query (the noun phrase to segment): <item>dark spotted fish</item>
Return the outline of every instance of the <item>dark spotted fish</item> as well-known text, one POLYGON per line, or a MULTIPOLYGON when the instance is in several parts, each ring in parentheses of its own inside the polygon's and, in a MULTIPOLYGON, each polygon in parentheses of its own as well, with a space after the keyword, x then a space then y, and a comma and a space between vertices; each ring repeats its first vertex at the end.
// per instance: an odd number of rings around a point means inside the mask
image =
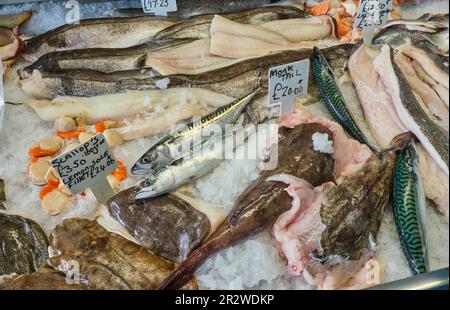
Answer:
POLYGON ((351 113, 346 106, 345 99, 340 89, 334 73, 325 57, 319 48, 314 48, 312 59, 312 70, 315 83, 318 88, 324 102, 328 110, 339 123, 342 126, 357 140, 361 143, 369 146, 374 151, 374 147, 369 142, 357 125, 351 113))
POLYGON ((413 139, 409 134, 403 134, 398 137, 394 138, 394 142, 400 148, 397 152, 397 157, 394 169, 393 194, 393 212, 402 247, 411 269, 414 274, 419 274, 428 272, 428 252, 424 226, 425 199, 423 186, 418 165, 418 159, 413 139), (397 144, 404 144, 400 146, 397 144))

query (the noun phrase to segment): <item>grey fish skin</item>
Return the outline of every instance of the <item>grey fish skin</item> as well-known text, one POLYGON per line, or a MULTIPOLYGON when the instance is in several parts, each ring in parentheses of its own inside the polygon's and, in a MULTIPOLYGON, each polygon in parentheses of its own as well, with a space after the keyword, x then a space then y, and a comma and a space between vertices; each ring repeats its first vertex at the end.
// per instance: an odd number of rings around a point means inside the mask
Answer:
POLYGON ((333 179, 332 173, 334 168, 334 161, 331 154, 324 154, 313 150, 312 135, 317 132, 326 133, 332 137, 331 131, 318 124, 305 124, 292 128, 281 128, 279 133, 281 137, 279 145, 279 158, 278 165, 275 170, 262 172, 261 176, 251 185, 245 191, 238 199, 235 205, 224 222, 214 234, 202 245, 198 248, 163 282, 159 288, 167 290, 176 289, 182 286, 205 260, 212 255, 222 250, 239 243, 273 225, 280 215, 290 209, 292 205, 292 199, 285 191, 286 185, 279 182, 266 181, 271 176, 283 173, 292 175, 304 179, 314 186, 318 186, 333 179))
POLYGON ((404 253, 408 261, 411 271, 415 274, 419 274, 428 272, 428 252, 425 234, 423 212, 424 214, 426 204, 423 187, 418 164, 418 159, 413 139, 409 138, 409 134, 399 136, 393 140, 408 140, 402 142, 403 146, 400 146, 394 168, 393 195, 393 212, 396 225, 404 253))
POLYGON ((324 102, 328 110, 339 123, 357 140, 361 143, 369 146, 372 150, 376 151, 375 149, 367 139, 359 128, 346 105, 344 97, 340 90, 333 72, 327 60, 323 54, 318 48, 314 48, 312 59, 312 70, 315 83, 317 86, 324 102))
MULTIPOLYGON (((221 16, 234 21, 246 24, 251 24, 256 25, 276 20, 295 18, 301 18, 305 17, 305 12, 295 7, 285 6, 270 6, 268 7, 258 8, 256 9, 234 13, 221 14, 221 16)), ((154 39, 181 38, 193 38, 202 39, 210 37, 210 28, 212 20, 216 14, 209 14, 207 15, 200 15, 180 22, 161 31, 154 36, 154 39)))
POLYGON ((82 20, 77 24, 69 24, 58 27, 43 34, 41 34, 24 41, 25 46, 25 50, 22 55, 29 61, 35 61, 41 56, 49 52, 57 50, 83 49, 86 48, 124 48, 148 42, 152 40, 154 34, 167 27, 174 24, 175 21, 167 18, 163 18, 146 16, 141 17, 125 18, 120 18, 116 17, 112 18, 90 19, 82 20))
MULTIPOLYGON (((236 0, 214 1, 206 0, 177 0, 177 11, 168 13, 168 17, 184 19, 197 15, 216 13, 219 14, 244 11, 279 2, 279 0, 246 0, 244 1, 236 0)), ((142 8, 133 8, 117 9, 116 11, 125 16, 140 16, 145 15, 142 8)))
POLYGON ((382 28, 383 29, 399 27, 412 31, 417 31, 434 34, 440 31, 448 28, 448 22, 446 24, 438 18, 433 18, 433 14, 426 14, 418 19, 414 20, 405 19, 395 20, 388 21, 382 28))
POLYGON ((0 211, 0 238, 1 242, 0 253, 0 275, 23 274, 28 274, 34 272, 44 265, 48 256, 48 243, 47 236, 39 225, 33 221, 20 216, 7 214, 0 211))
POLYGON ((172 135, 169 134, 161 139, 154 145, 135 163, 131 169, 132 175, 146 175, 155 173, 179 159, 184 155, 180 152, 179 148, 185 146, 189 143, 189 146, 196 147, 195 142, 203 143, 205 138, 202 135, 202 131, 206 132, 213 126, 219 126, 223 130, 226 124, 233 124, 237 119, 244 109, 252 100, 256 94, 256 90, 225 106, 220 108, 206 116, 201 118, 199 122, 190 122, 181 130, 172 135))
POLYGON ((155 41, 127 48, 120 48, 116 49, 106 48, 98 48, 84 49, 65 51, 56 51, 48 53, 42 56, 34 63, 26 67, 19 70, 19 77, 25 78, 31 75, 34 70, 56 71, 70 69, 90 69, 102 72, 109 73, 115 71, 123 71, 143 68, 145 64, 145 56, 151 52, 161 51, 191 43, 194 39, 180 39, 176 40, 165 40, 155 41))
POLYGON ((189 203, 173 195, 166 195, 151 199, 139 200, 134 200, 134 193, 137 188, 133 187, 116 195, 108 201, 107 206, 111 217, 118 221, 139 243, 147 249, 156 254, 172 261, 179 262, 183 262, 193 249, 195 249, 210 234, 211 228, 211 224, 207 216, 191 206, 189 203))

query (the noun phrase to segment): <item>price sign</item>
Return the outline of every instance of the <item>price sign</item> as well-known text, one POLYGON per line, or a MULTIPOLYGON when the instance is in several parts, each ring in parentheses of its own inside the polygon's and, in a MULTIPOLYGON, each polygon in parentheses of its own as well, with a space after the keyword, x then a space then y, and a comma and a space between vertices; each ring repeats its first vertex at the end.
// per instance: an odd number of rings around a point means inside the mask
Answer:
POLYGON ((105 202, 115 194, 106 177, 117 169, 118 165, 114 158, 110 149, 103 135, 101 134, 92 138, 88 141, 80 145, 74 149, 59 156, 51 161, 52 166, 54 167, 63 183, 70 191, 74 196, 90 187, 100 204, 105 202))
POLYGON ((283 65, 271 68, 269 72, 269 107, 282 104, 280 110, 281 116, 287 114, 292 111, 294 102, 297 98, 307 94, 309 75, 310 62, 309 59, 301 61, 283 65))
POLYGON ((393 0, 361 0, 359 5, 355 23, 355 28, 362 29, 373 29, 380 26, 384 25, 387 21, 392 8, 393 0))
POLYGON ((158 16, 167 16, 169 12, 173 12, 177 11, 177 5, 176 0, 142 0, 142 4, 144 12, 154 14, 158 16))

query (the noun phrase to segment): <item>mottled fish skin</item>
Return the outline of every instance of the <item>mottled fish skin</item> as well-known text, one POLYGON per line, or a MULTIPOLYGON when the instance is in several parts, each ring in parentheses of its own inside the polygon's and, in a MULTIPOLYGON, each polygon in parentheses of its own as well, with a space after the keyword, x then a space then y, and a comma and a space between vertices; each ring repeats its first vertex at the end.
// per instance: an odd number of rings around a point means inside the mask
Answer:
POLYGON ((194 39, 178 39, 176 40, 164 40, 156 41, 126 48, 110 49, 112 48, 97 48, 83 49, 64 51, 56 51, 48 53, 42 56, 34 63, 18 71, 20 78, 25 78, 30 76, 34 70, 55 71, 70 69, 90 69, 108 73, 116 71, 139 69, 145 66, 145 56, 151 52, 161 51, 191 43, 194 39))
POLYGON ((397 153, 397 157, 394 169, 393 192, 393 212, 396 225, 402 246, 410 267, 414 274, 419 274, 428 272, 428 252, 423 219, 422 216, 425 209, 425 198, 423 190, 423 186, 418 165, 418 159, 413 140, 409 140, 405 144, 397 153))
MULTIPOLYGON (((151 290, 157 288, 165 277, 175 268, 175 264, 164 259, 150 252, 146 249, 120 236, 110 233, 96 222, 77 218, 65 219, 50 235, 50 252, 57 254, 48 259, 48 263, 52 268, 67 274, 73 271, 71 261, 75 261, 79 263, 80 278, 86 281, 90 289, 99 290, 151 290)), ((197 289, 198 287, 195 279, 189 279, 183 289, 197 289)))
POLYGON ((182 286, 205 260, 213 254, 238 243, 273 225, 277 218, 283 213, 290 209, 292 204, 292 199, 285 190, 285 184, 278 182, 266 181, 271 176, 283 173, 293 175, 304 179, 315 187, 333 179, 334 161, 331 154, 324 154, 313 150, 312 134, 317 133, 326 133, 331 137, 331 131, 318 124, 303 124, 292 129, 286 128, 280 129, 279 156, 278 166, 273 171, 264 171, 260 177, 241 195, 225 221, 213 235, 209 237, 207 242, 194 251, 159 288, 164 289, 175 289, 182 286))
POLYGON ((346 106, 345 99, 340 89, 334 74, 328 62, 322 52, 318 48, 314 48, 312 59, 312 70, 315 83, 328 110, 339 123, 342 126, 359 142, 368 146, 373 150, 375 150, 368 141, 362 132, 358 127, 351 113, 346 106))
MULTIPOLYGON (((446 165, 446 172, 448 175, 449 153, 449 133, 433 122, 427 114, 423 110, 412 91, 404 76, 394 60, 394 52, 392 48, 390 48, 390 60, 394 70, 398 82, 400 94, 400 99, 403 106, 409 115, 417 125, 421 131, 429 141, 431 146, 444 164, 446 165)), ((445 169, 442 165, 438 163, 443 169, 445 169)))
MULTIPOLYGON (((279 0, 224 0, 220 1, 202 0, 177 0, 177 12, 168 12, 168 16, 172 18, 177 18, 184 19, 196 15, 216 13, 219 14, 243 11, 261 7, 262 6, 280 2, 279 0)), ((133 8, 117 9, 118 13, 128 16, 141 16, 145 14, 142 9, 142 7, 138 8, 133 8)))
POLYGON ((195 148, 196 144, 190 143, 196 141, 203 143, 205 138, 202 134, 202 131, 207 132, 211 126, 219 126, 223 130, 226 124, 233 124, 237 119, 244 109, 252 100, 256 94, 256 90, 227 105, 222 107, 200 119, 200 121, 189 122, 182 130, 163 137, 157 142, 135 163, 131 169, 132 174, 137 175, 150 175, 155 173, 186 155, 178 150, 187 144, 195 148))
POLYGON ((325 192, 320 212, 322 221, 326 228, 321 235, 321 245, 324 252, 317 256, 325 262, 328 258, 338 255, 350 260, 358 261, 366 251, 372 249, 371 240, 375 242, 385 210, 390 198, 394 162, 394 158, 388 154, 384 154, 381 160, 376 156, 372 156, 363 168, 352 177, 325 192))
POLYGON ((33 221, 20 216, 7 214, 0 211, 0 275, 21 274, 28 274, 34 272, 44 265, 48 256, 48 242, 47 237, 41 227, 33 221))
POLYGON ((4 184, 4 182, 1 178, 0 181, 0 210, 4 210, 6 209, 4 205, 4 204, 6 201, 5 189, 4 184))
MULTIPOLYGON (((241 12, 221 14, 221 16, 234 21, 246 24, 251 24, 256 25, 276 20, 294 18, 301 18, 305 17, 305 12, 295 7, 287 6, 271 6, 269 7, 259 8, 241 12)), ((181 38, 193 38, 202 39, 210 37, 210 26, 215 14, 209 14, 205 15, 200 15, 180 22, 161 31, 154 36, 154 39, 181 38)))
POLYGON ((181 262, 208 236, 211 230, 211 224, 207 216, 194 208, 184 200, 170 194, 154 198, 142 200, 134 200, 134 193, 137 188, 133 187, 116 195, 108 201, 107 206, 111 217, 118 221, 140 244, 154 253, 172 261, 181 262))

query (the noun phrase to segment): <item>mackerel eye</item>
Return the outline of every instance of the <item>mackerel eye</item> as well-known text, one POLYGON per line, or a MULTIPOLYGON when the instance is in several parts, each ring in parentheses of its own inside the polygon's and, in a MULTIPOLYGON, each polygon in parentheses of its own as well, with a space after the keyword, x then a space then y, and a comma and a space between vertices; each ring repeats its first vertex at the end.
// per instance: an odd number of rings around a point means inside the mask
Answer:
POLYGON ((144 187, 150 187, 152 184, 153 183, 149 180, 147 180, 143 183, 144 187))
POLYGON ((143 156, 142 163, 145 164, 149 164, 151 162, 149 157, 145 156, 144 158, 143 156))

